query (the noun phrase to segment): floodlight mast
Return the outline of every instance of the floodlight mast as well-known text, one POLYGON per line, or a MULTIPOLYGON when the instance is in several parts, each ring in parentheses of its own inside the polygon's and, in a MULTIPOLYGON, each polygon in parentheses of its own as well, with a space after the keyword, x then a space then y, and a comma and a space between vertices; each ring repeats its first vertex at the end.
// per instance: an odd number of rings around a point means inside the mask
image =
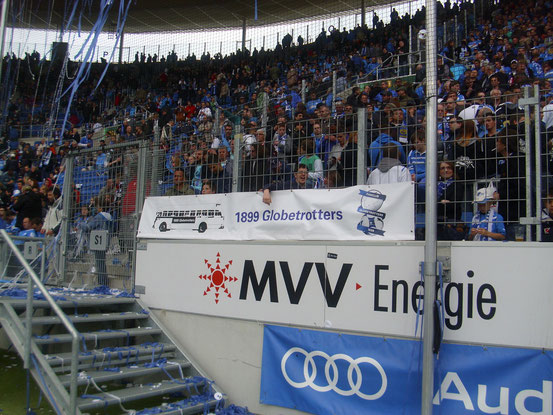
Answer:
POLYGON ((426 0, 426 89, 426 143, 427 147, 426 156, 425 240, 425 252, 423 268, 424 278, 424 305, 423 328, 423 365, 421 403, 421 415, 432 415, 432 404, 434 384, 434 360, 433 351, 434 323, 434 309, 433 304, 435 299, 436 289, 437 253, 437 115, 437 35, 436 27, 437 21, 435 0, 426 0))

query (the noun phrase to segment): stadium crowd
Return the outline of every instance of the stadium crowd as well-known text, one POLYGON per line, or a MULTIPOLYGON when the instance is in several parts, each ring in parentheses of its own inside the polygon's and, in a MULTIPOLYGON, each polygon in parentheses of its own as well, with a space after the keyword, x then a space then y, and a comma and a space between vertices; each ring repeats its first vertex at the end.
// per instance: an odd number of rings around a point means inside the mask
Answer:
MULTIPOLYGON (((136 152, 109 146, 138 140, 163 149, 162 190, 167 195, 231 192, 235 163, 239 171, 238 190, 264 192, 264 200, 270 203, 267 191, 285 188, 330 188, 357 185, 358 109, 365 109, 368 184, 415 181, 417 214, 424 212, 425 160, 425 64, 407 55, 407 35, 409 24, 420 30, 424 23, 424 8, 413 15, 401 17, 393 8, 390 25, 384 25, 375 14, 373 28, 359 27, 349 31, 329 28, 310 43, 286 35, 273 51, 241 51, 226 57, 207 55, 179 60, 175 54, 159 58, 137 54, 133 63, 112 68, 98 89, 93 89, 103 65, 96 65, 71 106, 68 129, 56 128, 52 135, 33 144, 21 144, 18 135, 20 123, 48 123, 55 98, 55 82, 46 83, 42 97, 37 101, 32 77, 20 77, 7 109, 0 182, 3 217, 0 226, 46 233, 56 231, 56 201, 60 196, 55 184, 62 172, 66 152, 89 148, 96 150, 76 157, 80 168, 102 174, 106 181, 99 194, 79 200, 79 189, 75 188, 76 203, 86 207, 85 221, 105 210, 124 218, 124 199, 132 194, 130 175, 136 164, 136 152), (337 77, 333 96, 333 71, 337 77), (234 141, 240 139, 238 155, 234 141)), ((438 193, 440 239, 514 239, 521 218, 526 216, 526 174, 541 175, 544 192, 543 239, 552 240, 553 194, 551 178, 553 174, 552 140, 553 134, 553 9, 550 0, 523 3, 507 0, 483 5, 484 17, 472 22, 467 36, 456 45, 452 39, 441 48, 438 59, 438 138, 440 155, 438 193), (539 85, 542 113, 539 148, 535 148, 534 120, 527 120, 520 102, 525 86, 539 85), (541 155, 541 171, 536 172, 535 153, 541 155), (492 222, 504 223, 504 230, 487 226, 492 222), (526 166, 526 153, 531 154, 531 166, 526 166), (472 201, 485 207, 474 211, 472 201)), ((465 10, 473 11, 471 3, 440 4, 439 17, 447 20, 465 10)), ((26 57, 31 73, 38 73, 42 60, 35 54, 26 57)), ((17 58, 4 59, 5 68, 17 58)), ((69 74, 78 63, 69 63, 69 74)))

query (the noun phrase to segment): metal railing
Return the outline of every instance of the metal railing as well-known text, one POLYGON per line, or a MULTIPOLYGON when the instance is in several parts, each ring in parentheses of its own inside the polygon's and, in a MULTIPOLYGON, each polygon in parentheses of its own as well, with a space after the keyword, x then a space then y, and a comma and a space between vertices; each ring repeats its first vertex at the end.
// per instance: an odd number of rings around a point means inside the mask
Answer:
POLYGON ((76 414, 77 406, 77 390, 79 339, 79 333, 63 311, 57 304, 34 271, 5 230, 0 230, 0 235, 11 249, 13 253, 29 275, 27 290, 26 315, 25 325, 27 332, 25 337, 24 352, 24 368, 30 371, 31 363, 32 323, 34 290, 36 286, 72 337, 71 360, 70 388, 68 405, 70 414, 76 414))

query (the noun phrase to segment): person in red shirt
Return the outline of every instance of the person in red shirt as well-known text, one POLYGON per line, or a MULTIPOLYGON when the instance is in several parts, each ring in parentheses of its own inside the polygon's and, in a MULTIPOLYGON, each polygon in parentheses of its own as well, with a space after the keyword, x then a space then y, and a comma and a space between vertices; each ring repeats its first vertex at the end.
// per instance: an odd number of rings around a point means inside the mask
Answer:
POLYGON ((184 111, 186 115, 187 118, 190 119, 195 116, 196 110, 196 106, 193 105, 191 101, 188 101, 186 107, 185 105, 184 111))

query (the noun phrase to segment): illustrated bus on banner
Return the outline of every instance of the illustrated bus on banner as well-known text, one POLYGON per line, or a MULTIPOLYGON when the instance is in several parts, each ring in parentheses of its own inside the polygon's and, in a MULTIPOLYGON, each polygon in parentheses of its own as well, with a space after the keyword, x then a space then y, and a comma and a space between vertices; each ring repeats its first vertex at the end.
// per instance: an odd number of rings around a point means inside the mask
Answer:
POLYGON ((224 229, 224 218, 221 212, 219 203, 215 207, 207 208, 204 207, 195 209, 175 210, 168 210, 158 211, 152 227, 158 228, 160 232, 166 232, 172 230, 194 230, 202 233, 209 229, 224 229))

